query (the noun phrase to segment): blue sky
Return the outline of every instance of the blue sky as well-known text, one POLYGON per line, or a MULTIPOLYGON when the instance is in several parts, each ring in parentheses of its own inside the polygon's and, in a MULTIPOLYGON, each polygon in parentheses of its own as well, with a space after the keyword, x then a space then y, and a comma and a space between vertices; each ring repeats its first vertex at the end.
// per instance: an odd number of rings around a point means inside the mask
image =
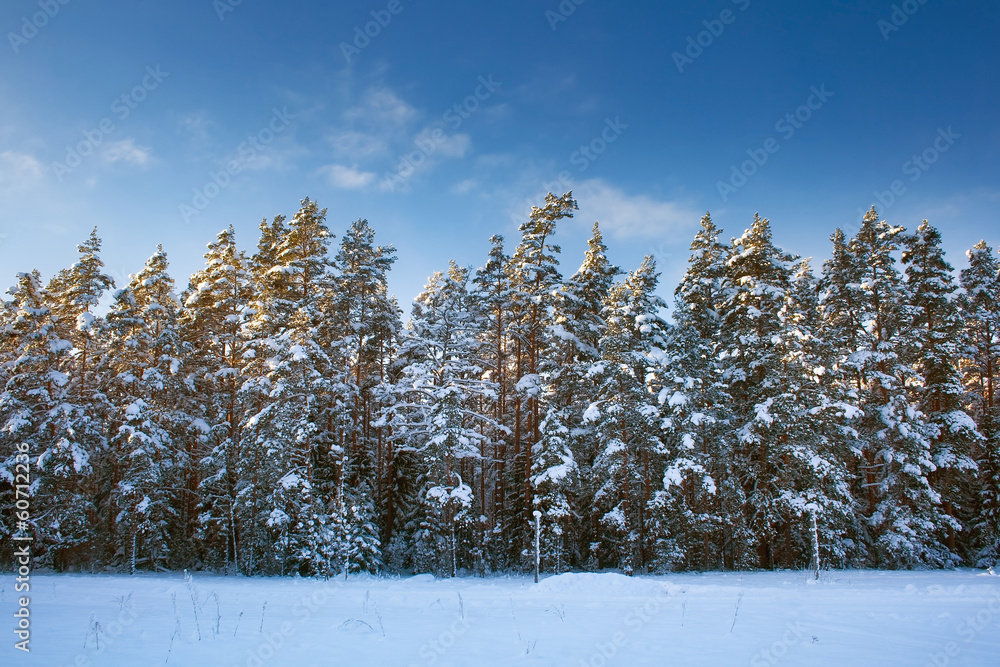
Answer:
POLYGON ((431 272, 445 268, 449 259, 475 267, 484 263, 490 234, 504 234, 513 248, 519 223, 548 190, 573 190, 581 210, 557 232, 567 276, 578 266, 594 219, 604 228, 612 260, 628 270, 652 252, 663 274, 660 291, 668 300, 685 267, 691 237, 706 209, 729 236, 739 236, 757 211, 772 221, 776 244, 822 263, 834 227, 852 228, 872 203, 887 220, 913 229, 923 217, 941 228, 951 263, 964 267, 964 250, 983 238, 1000 245, 999 5, 936 0, 803 2, 747 0, 613 3, 605 0, 471 2, 414 0, 321 2, 246 0, 109 1, 105 0, 5 0, 0 12, 0 282, 14 283, 14 272, 38 268, 46 277, 75 260, 75 247, 96 224, 105 243, 103 257, 121 287, 162 242, 180 287, 200 265, 206 242, 231 223, 242 246, 252 250, 261 218, 293 214, 307 195, 329 210, 328 223, 338 237, 351 221, 364 216, 399 251, 390 286, 406 309, 431 272))

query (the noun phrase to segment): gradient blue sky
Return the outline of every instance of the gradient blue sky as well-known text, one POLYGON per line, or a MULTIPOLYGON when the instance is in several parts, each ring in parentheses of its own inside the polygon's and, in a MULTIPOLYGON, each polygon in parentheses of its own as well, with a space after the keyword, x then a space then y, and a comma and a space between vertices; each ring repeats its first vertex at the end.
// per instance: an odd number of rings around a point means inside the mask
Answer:
POLYGON ((727 236, 739 236, 757 211, 772 221, 776 242, 787 250, 823 261, 835 226, 851 228, 873 202, 887 220, 913 229, 925 217, 942 229, 950 261, 964 267, 964 250, 983 238, 1000 244, 1000 61, 998 4, 866 0, 821 2, 743 0, 615 3, 603 0, 555 0, 489 2, 402 0, 322 2, 246 0, 41 1, 54 16, 44 16, 38 0, 4 0, 0 17, 0 283, 13 284, 15 272, 39 268, 46 277, 75 260, 75 247, 96 224, 105 243, 103 257, 120 286, 162 242, 180 288, 201 264, 206 242, 231 223, 242 246, 252 250, 261 218, 294 213, 307 195, 329 209, 328 223, 338 236, 354 218, 369 218, 381 243, 395 243, 399 258, 390 281, 405 310, 429 274, 452 259, 475 268, 484 262, 490 234, 503 233, 513 247, 519 223, 548 190, 573 189, 581 211, 557 231, 565 275, 578 267, 593 220, 602 222, 612 260, 628 270, 653 252, 663 274, 660 292, 671 301, 701 215, 708 209, 727 236), (722 196, 717 185, 754 154, 768 157, 737 191, 722 196), (374 13, 388 23, 363 48, 344 54, 374 13), (387 179, 408 154, 423 162, 390 188, 387 179), (227 165, 239 168, 223 189, 208 185, 227 165), (605 150, 591 159, 576 151, 587 144, 605 150), (794 127, 781 119, 797 112, 808 119, 794 127), (925 152, 936 160, 922 168, 911 161, 925 152), (69 152, 89 149, 78 167, 69 152), (833 93, 824 101, 811 96, 813 88, 833 93), (897 196, 878 197, 896 182, 897 196), (695 55, 679 67, 675 54, 695 55), (498 82, 492 92, 480 80, 498 82))

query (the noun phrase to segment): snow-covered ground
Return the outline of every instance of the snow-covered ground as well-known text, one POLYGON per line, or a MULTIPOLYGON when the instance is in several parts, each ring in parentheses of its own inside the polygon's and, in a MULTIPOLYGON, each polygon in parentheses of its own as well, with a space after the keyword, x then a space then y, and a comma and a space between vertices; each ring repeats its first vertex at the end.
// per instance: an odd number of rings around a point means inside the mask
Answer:
POLYGON ((17 607, 13 575, 0 575, 0 607, 9 627, 0 656, 2 665, 210 665, 214 666, 313 665, 560 665, 601 667, 607 665, 933 665, 1000 665, 1000 578, 978 571, 918 572, 830 571, 815 582, 803 572, 688 574, 630 578, 611 573, 549 576, 535 586, 530 578, 436 579, 428 575, 405 578, 352 577, 348 580, 225 577, 195 574, 189 587, 183 575, 94 576, 33 574, 31 578, 31 654, 14 649, 13 614, 17 607), (197 599, 197 621, 191 595, 197 599))

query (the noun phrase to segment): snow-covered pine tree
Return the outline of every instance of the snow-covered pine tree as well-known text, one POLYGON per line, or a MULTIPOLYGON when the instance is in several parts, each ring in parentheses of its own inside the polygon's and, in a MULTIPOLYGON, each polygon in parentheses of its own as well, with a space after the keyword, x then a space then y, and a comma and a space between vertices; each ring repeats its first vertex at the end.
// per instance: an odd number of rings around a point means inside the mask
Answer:
POLYGON ((330 524, 330 530, 333 536, 339 566, 347 577, 349 572, 379 572, 384 568, 382 544, 378 537, 377 512, 374 501, 374 492, 363 483, 361 488, 348 492, 341 488, 333 502, 330 524))
MULTIPOLYGON (((929 476, 933 488, 941 494, 944 510, 966 527, 972 519, 976 503, 974 449, 982 438, 973 420, 964 410, 967 400, 959 366, 965 328, 957 302, 957 287, 952 268, 945 258, 939 231, 924 220, 914 234, 903 237, 902 263, 907 267, 905 271, 912 341, 911 357, 916 370, 923 378, 923 383, 911 385, 913 401, 937 430, 932 442, 933 461, 937 469, 929 476)), ((956 529, 949 526, 947 536, 948 549, 954 553, 960 552, 956 529)))
MULTIPOLYGON (((86 241, 78 246, 79 258, 70 268, 59 271, 46 287, 59 335, 74 344, 73 365, 65 371, 70 375, 77 403, 84 406, 92 396, 100 381, 91 378, 95 361, 101 357, 102 320, 94 312, 106 290, 114 288, 114 279, 103 272, 104 264, 99 255, 102 242, 95 227, 86 241)), ((92 414, 101 414, 91 406, 92 414)))
MULTIPOLYGON (((512 411, 515 379, 511 364, 511 339, 509 330, 512 322, 510 273, 508 267, 510 257, 505 254, 503 236, 495 235, 490 238, 491 247, 486 265, 476 272, 474 280, 473 306, 476 320, 480 323, 481 332, 477 355, 484 370, 483 378, 496 386, 496 397, 484 399, 483 414, 491 418, 494 426, 489 435, 491 442, 491 456, 485 458, 483 462, 487 484, 493 485, 489 493, 492 501, 484 506, 483 513, 485 517, 481 547, 484 570, 504 569, 510 564, 509 543, 505 538, 505 527, 512 515, 520 522, 522 515, 510 509, 510 503, 517 504, 520 494, 507 495, 508 453, 514 451, 512 444, 513 430, 507 426, 513 423, 512 411)), ((488 493, 480 493, 480 500, 486 504, 488 493)))
POLYGON ((647 538, 649 515, 648 505, 652 498, 654 480, 663 479, 659 460, 663 451, 657 397, 662 388, 663 379, 657 372, 656 360, 666 345, 667 326, 658 313, 666 305, 655 293, 658 276, 652 256, 646 256, 641 266, 612 287, 605 300, 603 315, 607 327, 600 341, 601 360, 592 365, 591 373, 597 382, 596 399, 586 411, 585 421, 594 422, 599 451, 592 468, 598 487, 594 500, 602 531, 600 565, 620 567, 627 573, 644 570, 650 559, 650 544, 647 538))
MULTIPOLYGON (((394 246, 375 245, 375 231, 366 219, 357 219, 345 233, 333 262, 336 275, 329 283, 323 298, 323 323, 320 328, 320 338, 335 370, 330 383, 330 399, 324 407, 322 418, 326 425, 327 439, 337 467, 336 486, 349 496, 343 500, 345 506, 383 508, 393 506, 397 476, 392 467, 394 456, 388 444, 385 429, 374 425, 382 407, 377 399, 378 389, 388 378, 400 328, 398 303, 388 292, 388 273, 396 259, 394 246), (347 475, 346 480, 341 484, 338 475, 347 475)), ((392 523, 379 516, 364 524, 381 530, 363 537, 364 544, 387 543, 391 538, 392 523)))
POLYGON ((584 260, 579 269, 557 289, 553 306, 552 322, 548 327, 548 347, 540 364, 548 390, 545 401, 559 409, 571 408, 573 413, 581 404, 584 410, 589 403, 585 394, 587 370, 600 358, 599 341, 606 328, 601 315, 602 304, 610 289, 615 277, 621 273, 620 269, 609 262, 606 255, 607 249, 597 222, 595 222, 584 260))
POLYGON ((860 229, 843 250, 834 249, 833 259, 825 266, 824 327, 835 356, 834 368, 850 391, 858 410, 847 423, 856 438, 852 463, 853 496, 861 501, 864 532, 860 536, 859 555, 867 558, 867 565, 878 567, 908 567, 918 565, 943 565, 953 563, 956 557, 942 543, 949 527, 960 528, 942 509, 940 494, 930 486, 929 475, 936 469, 930 447, 936 429, 928 424, 923 414, 910 402, 907 387, 921 378, 902 356, 909 348, 912 335, 904 307, 905 289, 893 257, 904 229, 881 221, 873 207, 864 217, 860 229))
POLYGON ((543 207, 533 207, 528 221, 520 224, 521 240, 508 263, 511 292, 511 319, 510 335, 513 339, 510 351, 513 355, 515 387, 512 430, 514 447, 509 489, 512 496, 521 495, 520 509, 521 517, 512 516, 508 536, 511 546, 517 549, 514 554, 527 552, 533 523, 533 509, 531 477, 533 445, 540 439, 541 405, 541 356, 547 346, 547 330, 555 293, 562 281, 557 266, 560 247, 551 243, 558 221, 572 216, 578 207, 570 191, 560 196, 548 193, 543 207))
POLYGON ((262 222, 258 250, 251 262, 251 274, 258 282, 256 295, 248 310, 245 379, 241 392, 244 404, 237 519, 244 527, 244 571, 297 571, 303 574, 329 574, 341 567, 352 567, 340 546, 347 543, 347 536, 336 528, 350 529, 338 521, 339 500, 332 491, 340 457, 332 453, 325 409, 331 404, 336 368, 324 343, 325 299, 332 289, 328 248, 331 237, 325 223, 326 211, 307 198, 288 225, 279 215, 270 226, 262 222))
POLYGON ((179 373, 182 349, 177 323, 179 303, 173 292, 174 282, 167 272, 167 257, 161 245, 125 288, 117 291, 108 316, 107 391, 112 407, 109 426, 110 468, 103 471, 109 533, 116 552, 134 573, 141 559, 150 569, 166 564, 171 555, 171 546, 180 544, 185 536, 175 520, 179 499, 177 489, 182 489, 192 461, 186 457, 182 441, 188 426, 177 412, 182 386, 179 373))
POLYGON ((94 509, 87 482, 91 469, 90 453, 72 430, 73 410, 69 402, 69 375, 62 370, 69 367, 72 343, 61 337, 38 271, 18 274, 18 284, 8 292, 14 298, 6 307, 7 315, 3 333, 6 351, 0 375, 4 382, 0 392, 0 474, 3 484, 3 497, 13 509, 17 497, 31 497, 32 512, 20 517, 12 512, 0 535, 9 547, 11 534, 16 532, 33 536, 40 562, 59 568, 70 567, 87 557, 93 534, 94 509))
POLYGON ((285 330, 273 339, 277 349, 271 360, 269 405, 255 426, 267 432, 276 447, 266 452, 267 468, 277 479, 263 508, 267 513, 266 524, 272 531, 272 543, 279 553, 281 574, 296 572, 305 575, 330 576, 343 564, 350 568, 350 564, 337 549, 338 541, 345 537, 334 532, 330 506, 318 492, 314 468, 318 457, 323 455, 315 444, 319 430, 315 419, 317 402, 325 393, 324 386, 331 370, 329 361, 316 339, 309 304, 305 302, 292 318, 285 330))
MULTIPOLYGON (((861 318, 859 285, 854 282, 861 271, 858 262, 842 229, 837 228, 830 238, 832 245, 831 257, 824 261, 819 286, 819 307, 821 311, 822 335, 832 351, 842 357, 858 347, 858 332, 862 327, 861 318)), ((839 378, 840 382, 861 391, 860 376, 852 371, 839 378)))
POLYGON ((431 408, 426 421, 427 438, 419 451, 428 470, 422 499, 425 506, 421 528, 415 540, 416 562, 421 569, 430 569, 453 577, 457 575, 460 553, 464 556, 470 550, 462 545, 469 544, 468 533, 472 525, 473 492, 460 473, 467 460, 479 458, 478 441, 483 438, 478 431, 466 425, 469 421, 463 389, 455 383, 433 388, 431 408))
POLYGON ((792 486, 782 499, 787 519, 785 538, 791 543, 793 561, 786 559, 786 565, 801 565, 813 559, 817 549, 822 553, 821 562, 846 566, 853 554, 843 535, 857 534, 856 506, 850 491, 850 472, 849 468, 851 432, 843 426, 847 418, 855 414, 856 409, 831 371, 832 350, 822 336, 819 285, 813 274, 808 259, 796 262, 785 302, 778 314, 781 324, 780 340, 776 344, 781 357, 786 383, 773 414, 785 413, 786 417, 780 421, 786 426, 776 439, 783 444, 781 463, 791 469, 792 486))
POLYGON ((447 273, 436 272, 415 301, 410 322, 403 334, 399 362, 405 363, 400 380, 390 389, 397 399, 386 409, 383 421, 391 425, 397 452, 418 459, 411 462, 422 482, 409 525, 397 534, 396 541, 410 544, 415 568, 454 575, 458 568, 481 564, 470 562, 470 547, 476 540, 473 510, 474 492, 468 481, 480 479, 483 472, 482 459, 493 425, 482 414, 482 399, 495 397, 495 385, 482 379, 483 370, 476 362, 480 325, 475 321, 468 286, 469 271, 452 263, 447 273))
POLYGON ((727 295, 722 322, 725 372, 723 376, 733 400, 735 434, 733 471, 738 477, 744 495, 743 516, 752 537, 749 543, 741 545, 747 552, 755 554, 758 567, 767 568, 789 560, 787 496, 794 490, 795 479, 787 464, 790 458, 788 430, 794 407, 783 402, 788 381, 782 361, 783 352, 780 348, 782 324, 779 314, 789 294, 793 258, 773 245, 769 221, 755 214, 753 222, 740 238, 734 239, 726 263, 724 282, 727 295))
MULTIPOLYGON (((239 567, 240 531, 236 520, 241 467, 241 423, 243 419, 243 406, 239 395, 248 347, 244 327, 245 312, 254 294, 245 253, 236 247, 234 230, 232 226, 218 234, 217 239, 208 245, 204 268, 194 274, 181 298, 184 305, 180 323, 182 335, 190 351, 185 361, 185 375, 190 386, 201 399, 201 413, 210 434, 206 455, 200 461, 203 477, 199 488, 188 490, 201 497, 199 523, 205 556, 210 564, 239 567)), ((188 483, 196 481, 192 475, 188 483)))
MULTIPOLYGON (((571 540, 565 546, 569 548, 594 541, 599 531, 586 508, 591 506, 596 489, 589 474, 597 453, 592 425, 583 421, 584 411, 595 399, 595 383, 588 373, 592 365, 600 359, 599 342, 606 328, 601 313, 603 303, 620 269, 609 262, 599 225, 595 221, 584 259, 580 267, 556 292, 552 315, 547 334, 547 345, 540 366, 543 393, 541 409, 546 416, 540 429, 542 440, 546 440, 546 426, 552 430, 550 442, 545 442, 541 450, 545 457, 544 466, 556 465, 559 474, 546 475, 545 499, 543 505, 562 508, 557 511, 543 510, 543 522, 559 521, 545 532, 547 553, 553 550, 551 530, 558 528, 561 540, 571 540), (563 447, 568 447, 574 461, 582 464, 582 475, 563 474, 563 447), (579 508, 566 505, 571 497, 579 508)), ((547 468, 533 464, 532 479, 537 479, 547 468)), ((573 550, 578 553, 558 554, 560 565, 568 555, 579 561, 578 549, 573 550)))
POLYGON ((572 452, 570 429, 566 426, 570 410, 550 407, 541 424, 541 439, 534 445, 531 483, 534 487, 533 496, 536 509, 542 513, 542 527, 540 548, 544 569, 553 569, 557 574, 567 567, 567 553, 572 545, 568 543, 571 538, 570 532, 575 514, 572 504, 573 494, 577 485, 578 468, 572 452))
POLYGON ((101 390, 103 379, 97 371, 106 340, 106 325, 104 319, 93 312, 97 307, 103 294, 114 285, 114 280, 103 272, 104 265, 99 256, 101 241, 95 228, 86 241, 78 246, 79 259, 70 267, 59 271, 46 288, 47 300, 51 308, 58 337, 72 342, 73 350, 62 358, 66 364, 57 369, 67 377, 64 400, 59 409, 71 439, 89 459, 90 466, 86 474, 59 480, 58 500, 52 507, 52 525, 64 527, 60 541, 63 545, 53 563, 56 567, 85 566, 99 556, 99 539, 95 509, 96 479, 94 471, 103 467, 107 441, 105 423, 109 408, 106 397, 101 390), (71 525, 77 526, 76 530, 68 530, 71 525))
POLYGON ((728 298, 723 280, 726 268, 726 260, 729 255, 729 247, 719 240, 721 230, 715 226, 708 211, 700 221, 701 228, 696 234, 691 244, 687 270, 674 294, 678 298, 676 320, 694 328, 698 335, 706 341, 715 341, 721 327, 722 309, 728 298))
POLYGON ((969 267, 961 271, 960 279, 963 292, 959 300, 965 328, 961 367, 969 408, 984 439, 978 445, 975 457, 979 465, 979 497, 976 520, 973 525, 973 545, 977 567, 995 566, 1000 560, 1000 403, 997 399, 997 390, 1000 383, 1000 261, 985 241, 981 241, 967 252, 969 267))
POLYGON ((661 408, 661 427, 665 450, 664 477, 651 502, 652 529, 656 546, 653 566, 657 569, 702 569, 733 567, 733 545, 746 539, 741 533, 742 490, 733 486, 737 477, 730 468, 732 461, 732 440, 730 436, 731 400, 721 379, 719 353, 725 260, 729 249, 718 240, 720 232, 707 213, 701 220, 702 228, 693 239, 687 271, 675 291, 675 325, 670 331, 665 358, 660 362, 667 381, 657 398, 661 408), (724 514, 724 508, 731 508, 731 515, 724 514))
POLYGON ((730 399, 722 382, 713 344, 700 336, 694 327, 681 321, 670 331, 665 358, 660 360, 666 382, 657 397, 661 415, 659 426, 663 443, 664 472, 650 501, 651 537, 655 545, 651 567, 657 570, 726 568, 733 566, 735 544, 746 539, 742 532, 742 494, 732 469, 732 439, 729 435, 730 399))
POLYGON ((280 334, 289 319, 279 308, 287 298, 289 277, 277 262, 279 243, 287 231, 284 216, 278 215, 269 224, 265 218, 260 224, 257 249, 249 261, 249 271, 254 293, 244 313, 245 349, 240 370, 242 381, 238 391, 241 412, 238 430, 240 441, 238 445, 236 501, 232 523, 240 527, 239 542, 233 556, 240 571, 249 574, 275 570, 275 563, 267 558, 271 548, 271 536, 267 524, 266 502, 279 477, 270 459, 271 453, 280 450, 281 444, 261 421, 272 409, 270 371, 271 361, 278 349, 275 337, 280 334))
POLYGON ((284 215, 279 215, 274 217, 269 224, 264 218, 259 225, 259 235, 256 251, 249 260, 249 272, 255 295, 246 313, 248 330, 251 341, 264 341, 269 336, 279 331, 288 320, 290 308, 282 305, 290 300, 289 295, 291 275, 284 269, 278 258, 279 246, 287 232, 284 215))

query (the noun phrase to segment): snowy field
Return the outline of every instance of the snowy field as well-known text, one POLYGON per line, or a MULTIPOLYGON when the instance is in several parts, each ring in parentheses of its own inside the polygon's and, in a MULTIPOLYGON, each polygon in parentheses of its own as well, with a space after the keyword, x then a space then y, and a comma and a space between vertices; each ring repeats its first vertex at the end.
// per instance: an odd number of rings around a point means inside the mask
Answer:
MULTIPOLYGON (((570 665, 790 665, 1000 665, 1000 578, 978 571, 941 572, 825 572, 818 583, 802 572, 691 574, 629 578, 612 573, 551 575, 535 586, 530 578, 436 579, 427 574, 408 578, 353 577, 348 580, 271 579, 194 575, 190 586, 182 575, 31 575, 31 655, 15 650, 10 628, 0 656, 2 665, 178 665, 244 666, 283 665, 570 665)), ((11 574, 0 582, 3 616, 11 628, 16 603, 11 574)))

